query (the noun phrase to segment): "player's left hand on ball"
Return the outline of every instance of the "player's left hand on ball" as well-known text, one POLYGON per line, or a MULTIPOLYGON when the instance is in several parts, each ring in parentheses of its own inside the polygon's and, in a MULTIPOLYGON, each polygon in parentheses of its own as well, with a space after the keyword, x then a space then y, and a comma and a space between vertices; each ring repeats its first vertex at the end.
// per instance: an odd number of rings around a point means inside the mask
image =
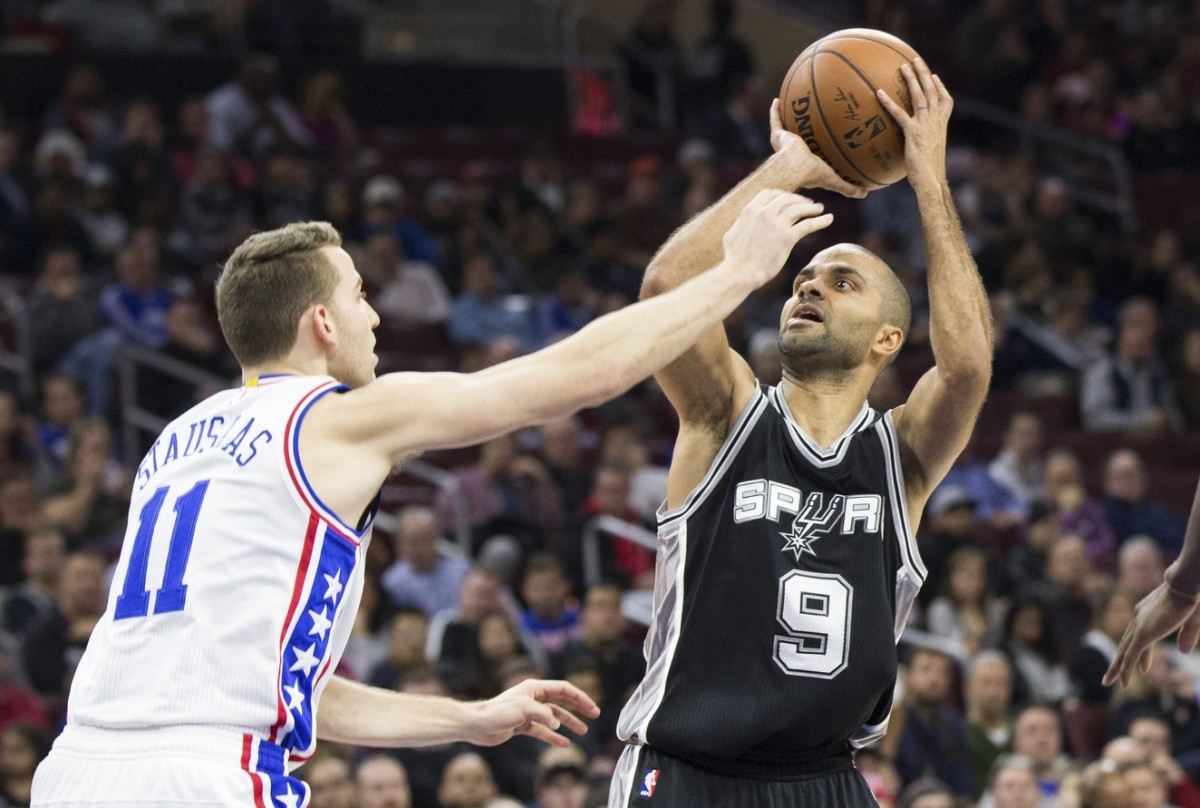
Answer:
POLYGON ((905 138, 905 160, 908 179, 915 186, 922 182, 940 182, 945 180, 945 158, 948 122, 953 108, 953 100, 939 77, 931 73, 924 60, 917 58, 911 67, 906 64, 901 66, 901 72, 906 81, 913 110, 911 114, 881 88, 876 91, 880 103, 902 128, 905 138))
POLYGON ((1173 593, 1165 581, 1139 602, 1134 611, 1134 617, 1121 640, 1114 658, 1102 681, 1106 687, 1119 681, 1123 687, 1127 686, 1135 669, 1148 670, 1152 659, 1154 643, 1179 628, 1178 646, 1183 653, 1190 653, 1200 640, 1200 617, 1197 613, 1198 603, 1173 593))
POLYGON ((803 188, 820 188, 838 193, 851 198, 861 198, 866 196, 867 190, 842 178, 825 161, 813 154, 809 147, 801 137, 788 131, 782 124, 781 100, 777 98, 773 100, 770 113, 771 143, 777 153, 786 154, 793 160, 797 170, 797 186, 803 188))
POLYGON ((478 711, 475 723, 476 735, 469 740, 483 746, 496 746, 516 735, 527 735, 557 746, 569 746, 570 740, 557 732, 562 727, 576 734, 584 734, 588 727, 576 714, 591 718, 597 717, 601 711, 594 701, 578 688, 564 681, 531 679, 524 681, 493 698, 475 705, 478 711))

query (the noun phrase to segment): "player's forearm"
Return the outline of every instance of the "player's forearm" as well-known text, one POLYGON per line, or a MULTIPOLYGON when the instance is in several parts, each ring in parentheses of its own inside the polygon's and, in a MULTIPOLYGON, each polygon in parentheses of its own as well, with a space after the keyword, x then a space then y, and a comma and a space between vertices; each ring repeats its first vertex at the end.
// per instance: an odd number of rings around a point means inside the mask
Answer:
POLYGON ((649 263, 640 293, 643 299, 657 295, 674 288, 718 264, 723 258, 722 239, 744 208, 761 190, 768 189, 794 190, 805 185, 803 170, 787 154, 775 154, 729 192, 677 230, 664 244, 649 263))
POLYGON ((1182 594, 1191 595, 1200 594, 1200 483, 1198 485, 1186 529, 1183 548, 1177 560, 1171 564, 1166 573, 1165 580, 1172 589, 1182 594))
POLYGON ((317 725, 319 739, 364 746, 407 747, 431 746, 469 739, 471 704, 442 697, 412 695, 368 686, 335 675, 326 687, 321 699, 317 725))
POLYGON ((990 377, 993 351, 991 318, 986 293, 961 228, 950 189, 943 180, 916 188, 927 259, 927 277, 930 311, 930 340, 939 374, 944 381, 951 384, 958 380, 975 384, 982 382, 985 387, 990 377))

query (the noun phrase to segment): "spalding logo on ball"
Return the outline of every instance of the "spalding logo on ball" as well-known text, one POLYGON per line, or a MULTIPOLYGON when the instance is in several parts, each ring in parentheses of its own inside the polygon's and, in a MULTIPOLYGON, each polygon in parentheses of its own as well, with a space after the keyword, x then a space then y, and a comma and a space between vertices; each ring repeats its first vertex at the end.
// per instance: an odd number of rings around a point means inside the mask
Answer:
POLYGON ((882 31, 857 28, 837 31, 813 43, 798 56, 786 75, 780 91, 784 127, 803 138, 811 150, 834 168, 844 179, 869 189, 881 188, 902 179, 906 173, 903 156, 904 138, 900 127, 879 103, 875 91, 880 87, 911 115, 912 107, 907 86, 899 67, 918 58, 916 51, 900 39, 882 31))

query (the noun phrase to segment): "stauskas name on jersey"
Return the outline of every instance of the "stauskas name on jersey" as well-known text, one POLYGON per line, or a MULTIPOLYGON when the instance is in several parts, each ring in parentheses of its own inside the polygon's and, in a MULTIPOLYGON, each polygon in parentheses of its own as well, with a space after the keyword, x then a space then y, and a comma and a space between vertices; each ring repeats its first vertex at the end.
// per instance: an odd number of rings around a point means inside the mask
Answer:
POLYGON ((842 535, 854 533, 860 524, 865 532, 882 534, 883 497, 875 494, 831 495, 827 500, 824 492, 814 491, 806 495, 798 488, 781 483, 761 479, 741 482, 736 486, 733 510, 733 519, 735 524, 764 519, 779 523, 782 513, 794 515, 792 534, 798 537, 795 547, 789 547, 799 555, 806 550, 810 551, 805 540, 827 535, 837 528, 842 535))

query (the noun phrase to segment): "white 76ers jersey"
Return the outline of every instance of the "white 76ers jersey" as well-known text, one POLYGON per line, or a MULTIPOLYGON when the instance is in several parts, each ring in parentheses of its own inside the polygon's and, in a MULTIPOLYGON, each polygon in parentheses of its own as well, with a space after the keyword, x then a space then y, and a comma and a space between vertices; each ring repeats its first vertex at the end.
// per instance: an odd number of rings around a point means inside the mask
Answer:
POLYGON ((314 715, 321 692, 346 645, 362 590, 362 564, 375 507, 360 528, 344 523, 324 506, 308 483, 296 447, 302 419, 318 398, 346 389, 328 377, 273 376, 212 396, 169 425, 141 462, 133 487, 129 523, 105 612, 80 663, 69 696, 68 723, 102 728, 125 729, 188 725, 219 726, 250 733, 285 747, 295 764, 309 756, 315 744, 314 715))

